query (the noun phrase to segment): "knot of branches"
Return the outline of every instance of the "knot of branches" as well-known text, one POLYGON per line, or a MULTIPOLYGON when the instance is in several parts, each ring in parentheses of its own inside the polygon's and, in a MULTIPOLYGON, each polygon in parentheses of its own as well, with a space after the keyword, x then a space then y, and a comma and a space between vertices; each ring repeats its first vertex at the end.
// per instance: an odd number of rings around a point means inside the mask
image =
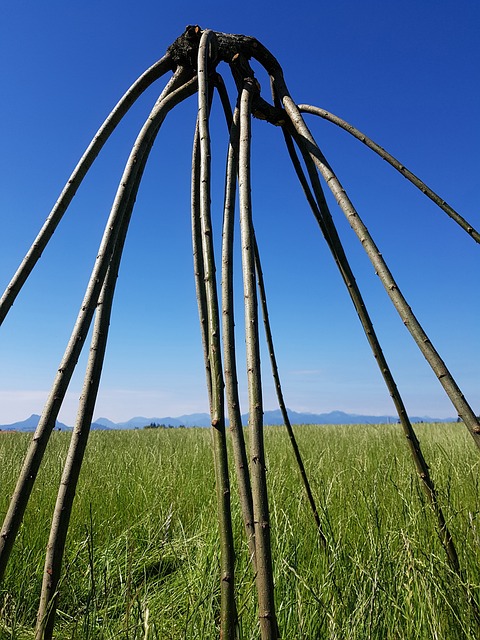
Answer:
MULTIPOLYGON (((281 73, 281 68, 275 57, 255 38, 249 36, 216 32, 211 32, 212 36, 209 54, 209 75, 214 79, 217 65, 221 62, 229 64, 237 88, 240 92, 246 81, 250 81, 253 88, 257 88, 252 97, 252 113, 256 118, 264 120, 278 126, 284 125, 288 120, 283 109, 275 107, 262 98, 260 94, 261 88, 249 61, 253 58, 261 64, 269 74, 281 73)), ((197 72, 198 51, 203 30, 197 25, 189 25, 183 34, 166 50, 172 62, 172 70, 182 66, 193 72, 197 72)))

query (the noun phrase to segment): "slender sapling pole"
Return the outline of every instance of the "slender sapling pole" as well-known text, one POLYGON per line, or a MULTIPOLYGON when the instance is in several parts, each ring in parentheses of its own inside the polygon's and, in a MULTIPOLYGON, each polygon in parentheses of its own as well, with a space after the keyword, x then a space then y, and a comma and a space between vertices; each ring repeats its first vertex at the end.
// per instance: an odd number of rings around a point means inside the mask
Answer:
POLYGON ((253 80, 247 79, 241 95, 240 106, 239 186, 240 206, 240 220, 242 244, 242 263, 244 286, 246 354, 249 403, 249 411, 251 478, 255 527, 255 541, 257 568, 257 587, 260 627, 262 640, 275 640, 279 637, 275 609, 272 560, 271 555, 270 526, 263 431, 263 402, 262 398, 258 325, 258 306, 257 301, 251 199, 250 172, 250 124, 252 93, 256 87, 253 80))
MULTIPOLYGON (((22 469, 4 521, 0 537, 0 581, 2 580, 11 550, 20 525, 51 433, 62 404, 91 323, 122 221, 125 215, 130 196, 135 197, 133 190, 138 176, 142 175, 149 151, 159 127, 167 114, 175 105, 195 91, 196 87, 196 78, 190 78, 180 88, 175 90, 164 100, 157 102, 149 118, 142 129, 128 159, 104 233, 100 247, 79 314, 38 425, 26 455, 22 469)), ((178 69, 178 76, 184 79, 184 70, 178 69)))
POLYGON ((289 95, 284 82, 282 74, 276 72, 274 79, 276 89, 298 135, 302 137, 310 155, 322 176, 323 176, 350 224, 357 235, 373 265, 389 297, 420 350, 428 362, 473 438, 476 444, 480 449, 480 423, 443 361, 410 308, 393 277, 381 254, 342 186, 321 152, 306 125, 297 107, 289 95))
POLYGON ((284 399, 276 358, 268 310, 265 286, 257 241, 254 236, 254 243, 255 265, 265 330, 267 344, 271 363, 272 373, 275 384, 277 397, 284 422, 294 454, 310 507, 312 511, 322 547, 326 547, 326 539, 322 527, 318 511, 298 445, 288 414, 287 408, 284 399))
POLYGON ((386 161, 429 198, 461 227, 478 243, 480 243, 480 233, 444 200, 431 189, 421 180, 394 157, 383 148, 363 133, 341 118, 321 108, 312 105, 300 104, 298 108, 300 112, 312 114, 323 118, 339 126, 359 140, 386 161))
POLYGON ((221 551, 221 637, 225 640, 234 640, 236 632, 236 610, 234 588, 234 552, 230 500, 230 489, 225 428, 224 389, 221 354, 220 327, 210 206, 210 153, 208 69, 209 50, 214 38, 213 32, 206 30, 202 35, 198 52, 198 97, 199 101, 198 124, 200 159, 200 212, 201 230, 208 325, 208 362, 210 370, 211 388, 211 416, 217 495, 219 528, 221 551))
MULTIPOLYGON (((303 156, 310 178, 315 198, 310 190, 289 135, 285 130, 285 137, 290 156, 309 203, 330 249, 355 308, 377 364, 394 403, 423 489, 436 516, 439 536, 453 570, 460 575, 458 555, 439 502, 435 487, 417 437, 409 418, 397 386, 380 344, 359 288, 350 266, 331 216, 318 176, 317 170, 307 150, 303 148, 303 156)), ((302 139, 296 136, 297 143, 302 149, 302 139)))
POLYGON ((138 98, 151 84, 167 72, 172 66, 171 55, 167 53, 139 77, 127 91, 117 104, 99 129, 72 173, 57 201, 24 259, 6 289, 0 301, 0 325, 1 325, 26 280, 40 257, 67 209, 83 179, 107 140, 123 117, 138 98))
POLYGON ((58 595, 58 588, 65 545, 77 485, 90 431, 104 360, 114 294, 123 249, 134 202, 131 198, 126 217, 123 222, 97 306, 88 362, 77 418, 65 464, 55 507, 45 560, 44 574, 37 618, 36 640, 52 640, 58 595))

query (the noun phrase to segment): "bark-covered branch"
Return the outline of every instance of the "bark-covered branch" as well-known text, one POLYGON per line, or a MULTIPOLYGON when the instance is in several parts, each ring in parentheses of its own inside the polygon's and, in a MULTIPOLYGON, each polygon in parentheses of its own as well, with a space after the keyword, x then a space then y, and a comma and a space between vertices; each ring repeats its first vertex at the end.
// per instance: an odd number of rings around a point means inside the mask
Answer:
POLYGON ((444 200, 431 189, 421 180, 394 157, 383 148, 349 123, 335 115, 321 108, 309 105, 301 104, 297 108, 302 112, 312 114, 323 118, 339 126, 359 140, 376 153, 393 167, 430 199, 460 226, 478 243, 480 243, 480 233, 444 200))
POLYGON ((151 84, 172 68, 172 60, 170 54, 166 55, 144 72, 133 84, 119 101, 97 132, 75 168, 35 240, 5 291, 0 301, 0 325, 1 325, 17 296, 51 238, 85 176, 107 140, 123 117, 138 98, 151 84))
MULTIPOLYGON (((456 548, 438 500, 436 489, 418 439, 407 413, 404 403, 384 354, 354 275, 349 263, 328 207, 315 166, 306 148, 302 151, 312 187, 311 189, 298 158, 292 139, 288 132, 284 131, 288 151, 298 177, 314 215, 326 240, 355 308, 378 367, 393 401, 423 489, 436 516, 439 536, 451 566, 456 573, 461 573, 456 548)), ((296 135, 297 142, 302 150, 301 139, 296 135)))
POLYGON ((198 129, 200 162, 199 173, 200 183, 199 206, 207 319, 208 355, 208 363, 211 386, 211 414, 218 511, 218 518, 221 552, 221 637, 227 640, 234 640, 236 632, 236 617, 234 567, 234 551, 230 499, 230 487, 225 427, 224 386, 221 351, 219 308, 216 281, 216 269, 213 242, 213 233, 210 208, 211 160, 209 125, 209 114, 210 110, 208 74, 211 52, 215 47, 215 34, 207 30, 202 33, 198 54, 198 129))
POLYGON ((256 289, 254 242, 252 219, 250 172, 251 102, 252 93, 257 90, 253 81, 247 79, 241 95, 240 108, 239 184, 243 279, 244 283, 245 329, 249 407, 250 449, 251 476, 255 527, 255 539, 257 570, 257 588, 259 607, 259 617, 262 640, 276 640, 279 636, 275 611, 273 576, 270 535, 270 518, 266 477, 266 466, 263 433, 263 405, 261 381, 257 294, 256 289))
POLYGON ((272 371, 277 397, 284 422, 294 454, 307 497, 317 528, 321 544, 325 547, 327 542, 324 534, 316 504, 300 451, 290 420, 284 398, 275 352, 267 304, 266 291, 258 246, 255 236, 254 243, 255 265, 256 271, 266 338, 271 364, 272 371))
POLYGON ((296 105, 289 94, 281 73, 274 77, 276 89, 284 107, 288 114, 294 128, 320 173, 327 183, 339 205, 363 246, 390 298, 407 328, 411 334, 420 350, 428 362, 473 438, 476 444, 480 449, 480 423, 444 362, 436 350, 405 299, 391 273, 382 255, 338 179, 321 152, 303 119, 296 105))
MULTIPOLYGON (((152 145, 159 128, 169 110, 195 91, 197 85, 196 78, 191 78, 164 99, 158 101, 136 140, 126 165, 104 233, 96 260, 76 322, 38 425, 26 455, 24 462, 0 535, 0 582, 3 577, 6 565, 38 472, 49 438, 54 426, 87 335, 105 278, 115 244, 130 201, 135 200, 140 178, 142 174, 152 145)), ((178 77, 185 80, 184 70, 178 70, 178 77)))
POLYGON ((244 437, 239 396, 235 341, 233 266, 234 229, 235 202, 237 190, 238 156, 239 150, 239 108, 232 115, 229 101, 223 83, 218 83, 217 87, 220 94, 230 132, 226 172, 222 241, 222 275, 221 279, 222 299, 222 338, 224 357, 225 387, 231 437, 234 457, 240 503, 249 551, 253 566, 256 571, 255 537, 252 492, 245 441, 244 437))
POLYGON ((78 481, 90 431, 104 360, 114 294, 125 240, 134 203, 132 198, 127 208, 125 219, 120 230, 97 306, 88 362, 77 417, 60 483, 46 553, 43 580, 38 613, 36 635, 37 640, 51 640, 53 635, 58 595, 58 589, 66 539, 78 481))

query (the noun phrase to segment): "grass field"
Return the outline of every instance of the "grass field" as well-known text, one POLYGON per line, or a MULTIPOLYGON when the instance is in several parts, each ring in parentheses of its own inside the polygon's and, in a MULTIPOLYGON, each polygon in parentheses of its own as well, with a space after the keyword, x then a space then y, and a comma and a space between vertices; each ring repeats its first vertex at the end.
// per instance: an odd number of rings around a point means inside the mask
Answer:
MULTIPOLYGON (((462 581, 450 570, 398 425, 296 426, 296 433, 328 538, 328 551, 322 551, 285 432, 277 426, 265 429, 277 608, 282 637, 288 639, 478 639, 479 633, 470 599, 480 600, 480 504, 478 452, 462 424, 436 425, 419 425, 417 430, 457 546, 463 572, 462 581)), ((91 435, 72 518, 62 582, 56 639, 211 639, 218 637, 219 590, 215 494, 209 429, 158 429, 127 432, 95 432, 91 435)), ((43 568, 43 556, 60 474, 68 443, 68 433, 54 433, 40 474, 0 592, 0 640, 32 638, 43 568)), ((237 549, 236 585, 241 639, 258 638, 254 587, 234 485, 233 503, 237 549)), ((3 518, 30 435, 0 433, 0 513, 3 518)))

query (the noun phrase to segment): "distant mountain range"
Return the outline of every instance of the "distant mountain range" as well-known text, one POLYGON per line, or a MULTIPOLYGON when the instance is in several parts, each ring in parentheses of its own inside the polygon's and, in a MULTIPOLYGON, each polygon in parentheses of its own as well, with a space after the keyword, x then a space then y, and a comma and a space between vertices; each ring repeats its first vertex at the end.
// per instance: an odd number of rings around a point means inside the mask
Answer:
MULTIPOLYGON (((125 430, 140 429, 150 425, 163 425, 169 427, 210 427, 210 416, 206 413, 196 413, 177 417, 148 418, 144 417, 135 417, 125 422, 116 423, 106 418, 98 418, 92 424, 91 430, 125 430)), ((399 422, 397 417, 384 415, 380 416, 353 414, 337 411, 319 414, 295 412, 289 409, 288 414, 292 424, 385 424, 399 422)), ((0 426, 0 431, 15 431, 30 432, 35 430, 41 417, 33 413, 27 420, 0 426)), ((264 412, 264 425, 276 425, 283 424, 283 418, 280 410, 264 412)), ((421 417, 411 416, 410 421, 415 422, 454 422, 457 418, 432 418, 427 416, 421 417)), ((56 429, 70 431, 72 427, 56 421, 56 429)), ((248 413, 242 416, 243 425, 248 423, 248 413)))
MULTIPOLYGON (((29 432, 35 430, 39 422, 40 416, 36 414, 32 414, 30 417, 23 421, 5 425, 0 425, 0 430, 5 431, 18 431, 29 432)), ((56 420, 56 429, 67 430, 71 428, 56 420)))

